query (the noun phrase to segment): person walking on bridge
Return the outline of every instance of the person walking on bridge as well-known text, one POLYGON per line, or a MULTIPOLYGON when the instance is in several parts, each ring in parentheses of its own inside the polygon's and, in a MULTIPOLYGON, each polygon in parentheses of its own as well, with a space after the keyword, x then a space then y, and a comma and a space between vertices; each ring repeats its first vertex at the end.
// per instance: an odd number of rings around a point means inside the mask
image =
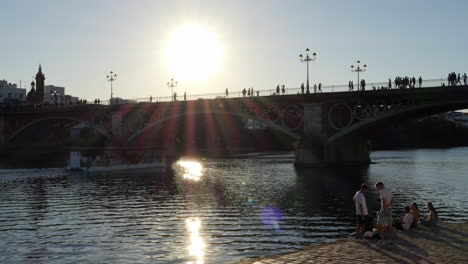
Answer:
POLYGON ((225 93, 226 94, 226 98, 228 98, 229 92, 228 93, 228 88, 226 88, 225 93))
POLYGON ((286 93, 285 86, 283 83, 282 88, 282 94, 284 95, 286 93))
POLYGON ((466 73, 464 73, 463 77, 464 85, 466 86, 468 83, 467 84, 468 80, 468 77, 466 73))
POLYGON ((321 93, 322 93, 321 86, 322 88, 322 84, 320 83, 319 82, 318 88, 318 92, 321 93))
POLYGON ((418 80, 419 86, 420 89, 422 86, 422 80, 423 82, 421 75, 418 80))
POLYGON ((364 79, 361 79, 361 91, 365 91, 365 86, 366 84, 364 79))
POLYGON ((304 94, 304 83, 302 83, 301 86, 301 93, 304 94))
POLYGON ((242 91, 243 97, 247 96, 246 95, 246 91, 245 87, 242 91))

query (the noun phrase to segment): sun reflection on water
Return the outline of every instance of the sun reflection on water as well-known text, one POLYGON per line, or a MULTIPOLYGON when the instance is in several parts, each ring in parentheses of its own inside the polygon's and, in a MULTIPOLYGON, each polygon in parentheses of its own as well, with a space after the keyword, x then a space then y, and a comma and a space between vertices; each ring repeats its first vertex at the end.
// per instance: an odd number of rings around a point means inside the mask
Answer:
POLYGON ((179 161, 178 160, 177 165, 182 168, 183 172, 183 178, 193 180, 195 181, 199 181, 203 175, 202 172, 203 168, 200 162, 192 161, 179 161))
POLYGON ((187 264, 203 264, 204 261, 203 261, 205 245, 201 237, 200 236, 199 230, 201 226, 201 222, 198 217, 190 217, 185 220, 187 229, 190 234, 190 243, 188 247, 189 252, 189 256, 197 258, 195 262, 189 261, 191 262, 187 262, 187 264))

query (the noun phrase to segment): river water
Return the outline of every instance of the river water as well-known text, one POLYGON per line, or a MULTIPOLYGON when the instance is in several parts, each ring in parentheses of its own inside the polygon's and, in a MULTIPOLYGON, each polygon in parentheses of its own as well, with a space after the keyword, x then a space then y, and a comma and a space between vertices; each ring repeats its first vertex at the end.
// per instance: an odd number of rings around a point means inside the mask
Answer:
MULTIPOLYGON (((402 207, 416 200, 423 209, 426 202, 433 201, 442 220, 460 222, 468 220, 468 147, 439 150, 378 151, 371 154, 374 164, 364 169, 349 168, 335 169, 294 169, 292 155, 257 155, 234 159, 201 160, 197 162, 180 162, 174 165, 175 171, 103 175, 72 174, 53 169, 37 170, 0 170, 0 263, 203 263, 228 263, 246 258, 294 250, 315 243, 332 241, 349 235, 354 229, 352 196, 362 182, 372 185, 380 180, 396 194, 395 213, 402 212, 402 207)), ((373 189, 367 194, 370 210, 376 212, 379 201, 373 189)))

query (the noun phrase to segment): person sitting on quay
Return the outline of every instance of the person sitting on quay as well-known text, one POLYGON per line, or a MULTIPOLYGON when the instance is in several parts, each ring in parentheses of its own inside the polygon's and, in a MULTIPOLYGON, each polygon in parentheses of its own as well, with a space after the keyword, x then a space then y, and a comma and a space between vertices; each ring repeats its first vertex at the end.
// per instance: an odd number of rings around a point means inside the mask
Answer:
POLYGON ((413 202, 410 207, 412 215, 413 215, 414 219, 411 227, 415 228, 416 226, 417 228, 417 223, 421 221, 420 212, 418 206, 416 202, 413 202))
POLYGON ((358 190, 352 200, 355 204, 357 220, 356 235, 356 239, 362 239, 364 238, 364 234, 366 230, 366 226, 368 217, 368 213, 365 195, 364 195, 368 190, 368 188, 366 184, 362 184, 359 191, 358 190))
POLYGON ((421 223, 426 226, 436 226, 438 221, 438 215, 436 210, 431 202, 430 202, 427 204, 429 212, 427 218, 428 219, 421 219, 421 223))
POLYGON ((380 194, 381 202, 381 208, 377 219, 377 223, 379 231, 380 240, 377 244, 381 245, 385 244, 384 230, 387 226, 390 237, 390 243, 392 243, 392 235, 393 230, 392 225, 393 220, 392 217, 392 205, 394 201, 393 194, 391 190, 384 187, 383 182, 377 182, 374 186, 380 194))
POLYGON ((402 215, 402 220, 400 219, 396 219, 394 223, 395 224, 395 228, 402 230, 409 230, 411 227, 413 223, 414 219, 414 217, 410 210, 410 208, 411 207, 407 206, 405 208, 405 214, 404 218, 402 215))

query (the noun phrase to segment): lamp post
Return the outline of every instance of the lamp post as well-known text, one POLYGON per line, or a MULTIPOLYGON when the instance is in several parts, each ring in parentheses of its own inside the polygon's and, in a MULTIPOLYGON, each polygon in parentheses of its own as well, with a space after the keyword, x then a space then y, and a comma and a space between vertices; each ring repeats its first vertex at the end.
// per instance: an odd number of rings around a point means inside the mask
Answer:
POLYGON ((113 104, 113 81, 115 81, 117 77, 117 75, 111 71, 110 70, 110 74, 106 76, 107 82, 108 80, 111 84, 111 91, 110 104, 113 104))
POLYGON ((176 80, 175 83, 173 78, 171 78, 170 82, 167 82, 167 85, 170 89, 171 87, 171 101, 174 101, 174 97, 173 88, 177 86, 177 84, 178 84, 176 80))
POLYGON ((358 87, 358 91, 359 89, 360 85, 359 81, 360 81, 359 75, 361 71, 362 72, 366 71, 367 67, 367 66, 365 63, 361 69, 360 64, 360 60, 358 60, 356 64, 356 68, 354 65, 350 65, 352 66, 350 67, 352 72, 357 72, 358 79, 357 83, 358 87))
POLYGON ((59 94, 56 90, 55 90, 51 92, 51 96, 54 98, 54 102, 57 106, 58 103, 58 99, 57 101, 59 94))
POLYGON ((309 56, 310 51, 308 47, 306 50, 306 55, 305 59, 301 53, 299 56, 299 58, 301 62, 306 62, 307 66, 307 82, 306 86, 308 93, 309 91, 309 61, 315 61, 317 54, 314 52, 312 55, 312 57, 309 56))

